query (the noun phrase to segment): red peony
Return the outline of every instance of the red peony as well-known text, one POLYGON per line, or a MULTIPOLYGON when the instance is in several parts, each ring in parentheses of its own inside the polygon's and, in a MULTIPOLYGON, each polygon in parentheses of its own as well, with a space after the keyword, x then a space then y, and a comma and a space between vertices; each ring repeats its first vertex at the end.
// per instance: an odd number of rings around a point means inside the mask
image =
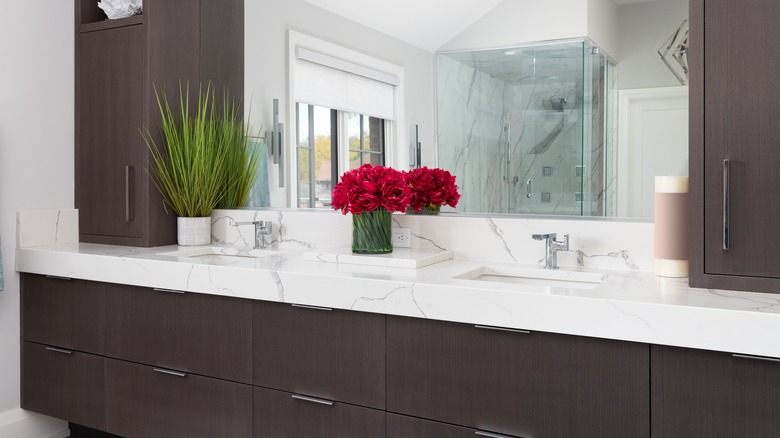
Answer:
POLYGON ((448 205, 454 208, 462 195, 458 192, 458 187, 455 183, 456 177, 450 174, 450 172, 442 169, 422 167, 409 171, 406 175, 406 182, 412 192, 410 203, 410 207, 415 211, 419 211, 424 207, 431 207, 448 205))
POLYGON ((365 164, 359 168, 348 171, 341 176, 340 182, 334 187, 332 205, 334 209, 340 209, 343 214, 347 213, 360 214, 366 211, 373 211, 380 207, 392 212, 403 212, 409 204, 411 192, 406 183, 403 172, 388 167, 365 164))

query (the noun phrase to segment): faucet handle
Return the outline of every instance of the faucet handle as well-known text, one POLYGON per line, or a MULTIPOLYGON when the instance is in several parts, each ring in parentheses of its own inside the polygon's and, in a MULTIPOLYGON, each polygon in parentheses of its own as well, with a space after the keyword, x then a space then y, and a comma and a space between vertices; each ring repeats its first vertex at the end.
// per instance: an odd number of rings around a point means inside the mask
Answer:
POLYGON ((273 227, 272 222, 270 221, 257 221, 256 225, 262 234, 271 234, 273 227))
POLYGON ((546 240, 550 239, 554 240, 557 236, 557 233, 548 233, 546 234, 532 234, 532 238, 535 240, 546 240))
POLYGON ((568 233, 564 235, 564 239, 563 244, 564 245, 563 250, 565 251, 569 251, 569 235, 568 233))

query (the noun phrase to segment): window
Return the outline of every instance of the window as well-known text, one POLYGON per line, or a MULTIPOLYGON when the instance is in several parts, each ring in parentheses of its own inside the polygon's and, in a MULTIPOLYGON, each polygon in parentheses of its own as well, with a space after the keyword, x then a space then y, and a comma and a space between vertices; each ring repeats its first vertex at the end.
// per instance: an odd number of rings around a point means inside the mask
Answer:
POLYGON ((361 114, 345 112, 323 107, 296 102, 296 136, 298 188, 296 205, 301 208, 331 207, 332 197, 331 193, 341 174, 347 170, 356 168, 364 164, 385 165, 385 120, 361 114))
POLYGON ((290 205, 297 207, 330 207, 333 187, 344 172, 367 163, 375 165, 392 165, 406 156, 406 150, 403 117, 403 67, 367 55, 341 46, 290 30, 288 39, 289 95, 291 105, 289 115, 291 140, 288 144, 290 177, 290 205))

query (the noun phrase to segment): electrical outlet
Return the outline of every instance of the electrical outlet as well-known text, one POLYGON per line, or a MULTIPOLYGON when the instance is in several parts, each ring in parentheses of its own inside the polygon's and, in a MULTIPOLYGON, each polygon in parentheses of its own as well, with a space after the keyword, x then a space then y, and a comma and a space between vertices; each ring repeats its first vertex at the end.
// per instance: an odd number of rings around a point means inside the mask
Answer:
POLYGON ((411 245, 411 234, 409 228, 391 228, 392 238, 392 243, 393 247, 400 247, 409 248, 411 245))

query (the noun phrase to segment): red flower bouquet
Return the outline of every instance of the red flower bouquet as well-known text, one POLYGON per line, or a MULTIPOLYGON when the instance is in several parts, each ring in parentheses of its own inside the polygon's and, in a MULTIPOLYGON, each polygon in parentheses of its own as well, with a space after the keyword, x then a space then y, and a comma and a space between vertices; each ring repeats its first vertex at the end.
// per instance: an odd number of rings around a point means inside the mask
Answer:
POLYGON ((404 177, 404 173, 389 167, 375 166, 365 164, 359 168, 344 173, 333 191, 332 205, 334 209, 340 209, 344 215, 349 212, 357 215, 375 210, 380 207, 390 212, 403 212, 409 203, 411 196, 411 192, 404 177))
POLYGON ((456 177, 451 175, 449 171, 437 168, 431 168, 423 167, 409 171, 406 175, 406 183, 410 187, 412 194, 410 202, 410 206, 413 211, 419 211, 422 209, 429 209, 438 210, 441 206, 448 205, 452 207, 456 206, 461 195, 458 191, 458 187, 455 183, 456 177))
POLYGON ((344 173, 333 191, 332 208, 341 210, 344 215, 348 212, 353 213, 352 251, 361 254, 380 254, 392 252, 391 227, 392 212, 403 212, 409 204, 411 192, 406 182, 404 173, 391 168, 366 164, 359 168, 344 173))

